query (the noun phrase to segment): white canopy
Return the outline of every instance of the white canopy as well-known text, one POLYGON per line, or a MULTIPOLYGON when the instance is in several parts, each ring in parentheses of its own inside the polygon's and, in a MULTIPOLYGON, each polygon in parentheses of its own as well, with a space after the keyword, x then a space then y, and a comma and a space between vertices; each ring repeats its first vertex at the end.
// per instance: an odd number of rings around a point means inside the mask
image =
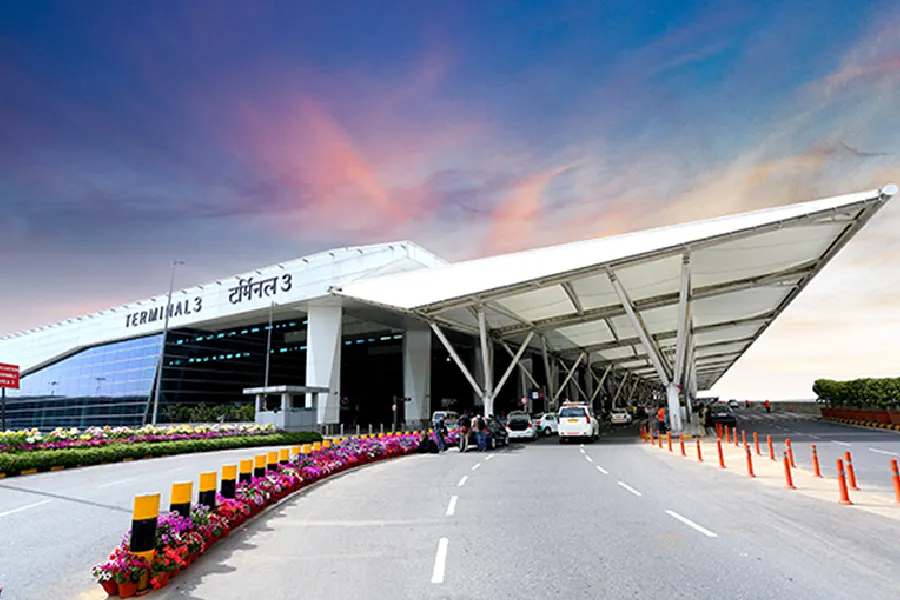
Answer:
POLYGON ((479 311, 483 311, 491 338, 521 343, 530 332, 541 337, 551 351, 562 356, 608 364, 649 381, 710 389, 822 268, 898 189, 895 185, 880 189, 747 213, 446 265, 351 283, 334 292, 365 302, 410 312, 433 324, 479 334, 479 311))

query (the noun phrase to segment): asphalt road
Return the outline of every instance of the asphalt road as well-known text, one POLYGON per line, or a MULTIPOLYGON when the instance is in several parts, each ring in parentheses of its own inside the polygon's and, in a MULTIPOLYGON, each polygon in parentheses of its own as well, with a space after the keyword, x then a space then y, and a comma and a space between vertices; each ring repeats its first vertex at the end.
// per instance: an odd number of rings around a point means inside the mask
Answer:
POLYGON ((738 478, 669 457, 637 443, 633 428, 584 446, 557 444, 554 438, 494 452, 415 456, 365 467, 319 483, 276 508, 217 546, 161 594, 165 600, 225 600, 254 596, 275 600, 298 598, 539 599, 608 600, 674 598, 748 600, 894 600, 900 587, 899 522, 738 478))
POLYGON ((764 445, 766 433, 772 435, 776 452, 784 448, 785 439, 791 439, 796 464, 801 468, 812 470, 811 444, 816 444, 821 471, 825 476, 833 476, 836 472, 836 459, 843 458, 846 451, 850 451, 859 486, 863 489, 893 493, 890 466, 890 459, 900 460, 900 432, 849 426, 818 419, 804 418, 793 418, 775 413, 769 414, 741 409, 736 411, 739 429, 745 429, 748 433, 748 442, 753 431, 758 433, 763 453, 767 452, 764 445))
POLYGON ((160 491, 163 508, 168 506, 171 482, 195 480, 194 498, 196 502, 199 473, 212 470, 221 471, 220 467, 271 449, 261 448, 177 456, 69 470, 0 480, 0 585, 3 589, 3 600, 72 599, 75 592, 93 588, 89 569, 103 559, 121 540, 130 525, 134 495, 160 491))

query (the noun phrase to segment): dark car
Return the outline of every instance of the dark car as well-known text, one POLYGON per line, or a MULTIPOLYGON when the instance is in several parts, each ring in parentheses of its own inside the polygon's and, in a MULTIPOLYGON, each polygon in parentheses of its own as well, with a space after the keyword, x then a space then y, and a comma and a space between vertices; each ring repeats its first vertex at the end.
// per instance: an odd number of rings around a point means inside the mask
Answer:
POLYGON ((489 437, 488 435, 488 449, 494 449, 501 446, 508 446, 508 435, 504 426, 494 419, 490 419, 488 422, 489 437))
POLYGON ((716 403, 709 406, 708 410, 710 411, 710 423, 714 426, 720 424, 724 426, 733 427, 737 426, 737 418, 735 413, 729 405, 724 403, 716 403))

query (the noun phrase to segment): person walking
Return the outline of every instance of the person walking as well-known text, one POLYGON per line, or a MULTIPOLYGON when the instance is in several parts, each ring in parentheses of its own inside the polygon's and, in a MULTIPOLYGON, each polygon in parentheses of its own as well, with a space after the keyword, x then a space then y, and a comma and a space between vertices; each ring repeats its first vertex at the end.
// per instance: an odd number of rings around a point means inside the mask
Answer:
POLYGON ((478 447, 479 451, 487 451, 487 435, 488 437, 487 422, 483 416, 479 415, 478 418, 478 447))
POLYGON ((437 441, 440 453, 447 450, 446 440, 448 433, 446 423, 446 419, 442 417, 439 421, 435 428, 435 432, 437 436, 437 441))
POLYGON ((460 439, 459 444, 461 453, 465 453, 468 448, 468 443, 469 429, 471 425, 471 419, 467 410, 459 419, 460 435, 460 439))
POLYGON ((664 405, 660 405, 657 412, 657 429, 660 434, 664 434, 666 430, 666 410, 664 405))

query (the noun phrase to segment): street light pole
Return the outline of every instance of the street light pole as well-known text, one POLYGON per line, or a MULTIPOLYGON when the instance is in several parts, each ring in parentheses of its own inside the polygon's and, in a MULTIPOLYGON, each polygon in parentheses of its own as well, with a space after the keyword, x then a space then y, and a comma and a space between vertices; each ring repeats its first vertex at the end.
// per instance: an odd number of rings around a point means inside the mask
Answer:
POLYGON ((176 269, 178 265, 183 265, 184 261, 174 260, 172 264, 169 288, 166 303, 164 310, 164 321, 161 344, 159 353, 154 402, 152 417, 152 425, 156 426, 157 422, 160 395, 161 391, 163 364, 168 331, 172 294, 173 296, 176 269))
POLYGON ((267 336, 266 355, 265 368, 264 387, 268 388, 269 384, 270 362, 273 323, 274 301, 270 303, 269 313, 268 330, 267 336))

